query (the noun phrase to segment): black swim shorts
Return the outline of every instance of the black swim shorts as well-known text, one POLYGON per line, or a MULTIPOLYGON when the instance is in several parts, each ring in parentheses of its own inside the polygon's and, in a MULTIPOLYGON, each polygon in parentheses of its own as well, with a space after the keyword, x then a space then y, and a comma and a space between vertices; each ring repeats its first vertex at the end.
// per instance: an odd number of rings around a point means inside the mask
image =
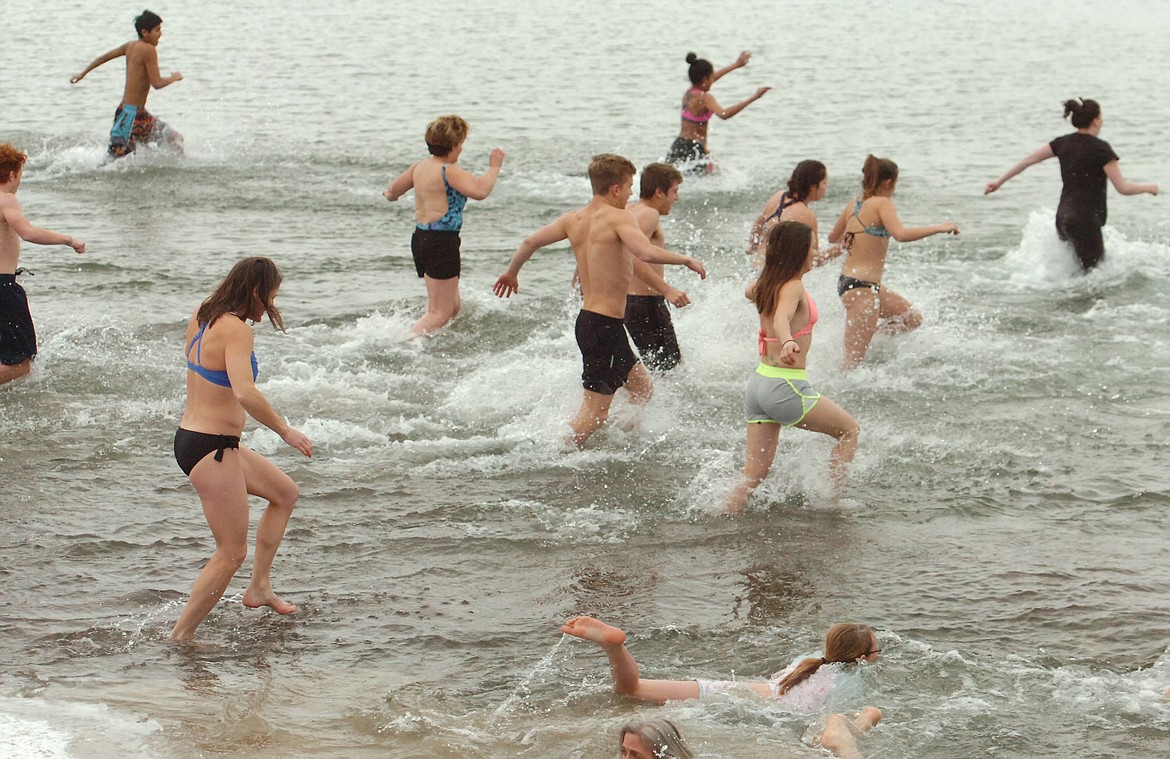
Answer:
POLYGON ((580 310, 575 329, 576 339, 582 355, 583 365, 582 384, 585 389, 604 395, 613 395, 617 389, 624 385, 630 371, 638 362, 630 346, 623 320, 584 310, 580 310))
POLYGON ((677 137, 671 145, 665 161, 672 164, 682 164, 687 165, 682 169, 688 173, 702 174, 712 170, 712 165, 708 160, 709 154, 701 141, 677 137))
POLYGON ((677 366, 681 359, 681 355, 668 306, 664 296, 627 295, 624 321, 627 330, 637 348, 643 362, 648 368, 659 371, 667 371, 677 366))
POLYGON ((459 231, 439 230, 428 230, 416 228, 412 236, 411 248, 418 278, 426 276, 438 280, 445 280, 459 277, 461 272, 460 253, 460 235, 459 231))
POLYGON ((0 363, 7 365, 15 365, 35 357, 37 353, 36 336, 24 289, 16 281, 15 275, 5 274, 0 276, 0 363))

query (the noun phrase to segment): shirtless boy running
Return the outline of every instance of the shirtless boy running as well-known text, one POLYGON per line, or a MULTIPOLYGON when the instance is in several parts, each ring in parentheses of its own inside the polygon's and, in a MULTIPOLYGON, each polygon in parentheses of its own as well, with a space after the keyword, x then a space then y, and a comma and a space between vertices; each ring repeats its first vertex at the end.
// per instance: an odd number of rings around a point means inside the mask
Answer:
POLYGON ((90 71, 118 57, 126 56, 126 77, 123 98, 116 111, 108 149, 110 159, 120 158, 134 151, 138 142, 153 143, 164 143, 183 156, 183 139, 182 135, 146 111, 145 104, 151 88, 160 89, 184 78, 177 70, 166 77, 161 76, 158 65, 157 46, 162 34, 162 18, 147 9, 133 21, 139 38, 124 44, 95 59, 82 72, 70 78, 72 84, 80 82, 90 71))
POLYGON ((654 392, 650 376, 631 351, 623 322, 633 257, 649 262, 684 265, 705 278, 705 269, 698 260, 655 246, 642 232, 633 213, 626 209, 636 168, 630 161, 614 154, 602 154, 595 156, 588 170, 594 196, 586 207, 568 212, 524 240, 514 254, 506 272, 500 276, 492 289, 499 298, 518 292, 518 272, 539 248, 568 239, 575 256, 584 302, 576 323, 576 336, 583 360, 583 403, 571 423, 573 442, 580 447, 606 421, 615 391, 625 385, 634 403, 646 403, 654 392))
POLYGON ((31 369, 31 361, 37 355, 36 336, 24 289, 16 281, 16 273, 19 260, 21 240, 42 245, 68 245, 78 253, 84 253, 86 246, 84 242, 68 235, 33 226, 25 217, 16 195, 21 182, 23 166, 28 156, 9 143, 2 143, 0 147, 0 384, 28 374, 31 369))
MULTIPOLYGON (((634 261, 635 277, 631 278, 624 319, 627 330, 646 366, 657 371, 666 371, 675 367, 682 359, 666 300, 681 308, 690 302, 685 293, 670 287, 664 280, 664 265, 634 261)), ((674 203, 678 200, 679 186, 683 181, 681 173, 672 164, 653 163, 644 167, 640 176, 640 200, 629 207, 643 232, 656 247, 665 248, 664 236, 660 223, 661 217, 669 214, 674 203)))

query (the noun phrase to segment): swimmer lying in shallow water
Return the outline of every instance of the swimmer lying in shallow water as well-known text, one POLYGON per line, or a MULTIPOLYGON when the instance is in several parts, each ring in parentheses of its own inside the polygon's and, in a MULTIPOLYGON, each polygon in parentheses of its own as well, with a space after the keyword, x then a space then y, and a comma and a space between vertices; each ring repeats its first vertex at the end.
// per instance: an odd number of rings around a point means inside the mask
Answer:
MULTIPOLYGON (((826 633, 824 656, 800 659, 768 681, 649 680, 640 678, 638 665, 626 647, 626 634, 620 629, 588 616, 581 616, 569 620, 560 628, 563 633, 595 643, 605 651, 609 660, 615 694, 660 704, 672 700, 703 699, 738 688, 746 689, 796 712, 809 713, 823 707, 843 671, 856 665, 875 662, 882 651, 874 630, 868 626, 850 623, 833 625, 826 633)), ((876 725, 883 715, 877 707, 867 707, 852 715, 830 714, 819 738, 819 745, 846 759, 861 759, 855 738, 876 725)))

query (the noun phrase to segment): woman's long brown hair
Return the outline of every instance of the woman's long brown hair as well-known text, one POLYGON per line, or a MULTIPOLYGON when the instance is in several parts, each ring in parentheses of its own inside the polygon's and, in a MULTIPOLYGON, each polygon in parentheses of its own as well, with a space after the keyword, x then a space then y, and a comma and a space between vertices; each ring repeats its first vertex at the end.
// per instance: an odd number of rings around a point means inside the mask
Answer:
POLYGON ((766 247, 764 268, 755 284, 754 299, 758 312, 766 318, 773 316, 779 303, 779 295, 782 285, 799 276, 807 258, 812 242, 812 228, 800 222, 782 221, 770 231, 766 247))
POLYGON ((257 300, 264 309, 274 328, 285 331, 282 315, 272 302, 283 278, 273 261, 265 257, 250 257, 236 263, 215 290, 199 307, 196 319, 199 324, 212 324, 223 314, 233 313, 241 317, 246 317, 255 311, 257 300))

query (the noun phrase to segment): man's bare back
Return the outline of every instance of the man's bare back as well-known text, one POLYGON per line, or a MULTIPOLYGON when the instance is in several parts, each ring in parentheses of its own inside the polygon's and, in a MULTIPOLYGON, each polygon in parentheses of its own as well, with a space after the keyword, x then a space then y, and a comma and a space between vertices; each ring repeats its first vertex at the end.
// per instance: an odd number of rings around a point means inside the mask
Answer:
POLYGON ((156 79, 158 74, 158 56, 156 46, 140 40, 125 43, 124 54, 126 58, 126 79, 122 103, 144 108, 151 88, 151 70, 155 71, 156 79))

